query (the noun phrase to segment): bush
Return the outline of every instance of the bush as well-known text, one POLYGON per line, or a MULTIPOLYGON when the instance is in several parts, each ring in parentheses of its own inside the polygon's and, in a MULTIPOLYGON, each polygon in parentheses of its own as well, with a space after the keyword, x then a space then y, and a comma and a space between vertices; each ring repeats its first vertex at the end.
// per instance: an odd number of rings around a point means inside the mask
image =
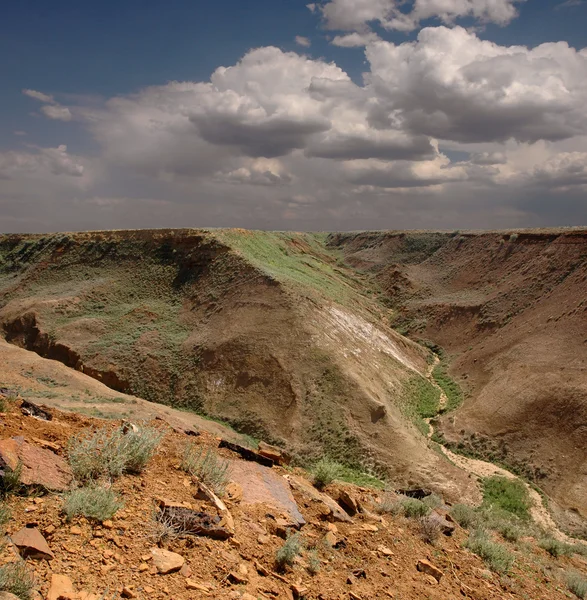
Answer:
POLYGON ((20 479, 22 472, 22 464, 19 460, 14 470, 7 466, 4 469, 4 476, 0 478, 0 496, 4 498, 11 495, 17 494, 20 490, 22 486, 20 479))
POLYGON ((23 560, 15 563, 9 563, 0 567, 0 591, 14 594, 21 600, 31 600, 34 583, 33 576, 23 560))
POLYGON ((506 541, 515 542, 519 540, 523 533, 522 529, 517 524, 513 523, 504 523, 496 529, 506 541))
POLYGON ((479 516, 473 507, 463 504, 456 504, 450 509, 450 514, 457 523, 462 527, 468 529, 472 526, 477 525, 479 521, 479 516))
POLYGON ((434 545, 437 541, 440 536, 441 532, 441 527, 438 519, 432 518, 429 516, 419 518, 419 526, 420 534, 423 540, 429 544, 434 545))
POLYGON ((338 472, 339 464, 327 458, 321 458, 314 466, 312 470, 313 476, 313 483, 318 489, 322 489, 336 479, 338 472))
POLYGON ((568 588, 574 595, 583 600, 587 597, 587 580, 578 573, 572 572, 567 575, 567 584, 568 588))
POLYGON ((375 511, 382 514, 386 514, 398 515, 403 512, 403 508, 398 498, 395 494, 388 492, 383 497, 380 503, 375 506, 375 511))
POLYGON ((513 514, 522 519, 529 519, 531 503, 527 489, 519 480, 510 479, 500 476, 494 476, 483 480, 483 493, 485 505, 499 508, 513 514))
POLYGON ((551 537, 540 539, 539 546, 547 551, 553 557, 557 558, 561 556, 568 556, 572 555, 574 551, 573 546, 570 545, 555 539, 551 537))
POLYGON ((90 433, 86 432, 72 438, 68 448, 68 458, 75 476, 79 481, 85 481, 105 476, 112 478, 120 477, 124 472, 133 473, 138 473, 142 471, 152 456, 162 437, 162 433, 157 429, 146 426, 138 427, 134 429, 127 429, 122 426, 113 430, 108 428, 102 428, 90 433))
POLYGON ((321 566, 321 562, 319 558, 316 548, 308 553, 308 570, 312 575, 316 575, 320 570, 321 566))
POLYGON ((425 497, 422 502, 431 509, 437 508, 443 505, 443 501, 441 497, 435 493, 431 493, 431 494, 425 497))
POLYGON ((185 531, 178 522, 161 510, 154 511, 152 520, 149 525, 147 537, 157 544, 166 544, 182 536, 185 532, 185 531))
POLYGON ((296 533, 288 536, 284 544, 276 551, 275 561, 278 568, 282 569, 286 566, 290 566, 293 565, 295 559, 301 552, 303 548, 301 537, 299 533, 296 533))
POLYGON ((211 487, 217 495, 223 495, 226 487, 229 481, 230 471, 229 463, 221 458, 211 449, 206 449, 203 447, 197 447, 192 444, 188 444, 185 450, 181 467, 184 471, 197 478, 203 483, 211 487))
POLYGON ((11 512, 9 508, 6 504, 6 503, 0 501, 0 528, 3 528, 10 520, 11 516, 11 512))
POLYGON ((512 566, 514 561, 514 556, 503 546, 490 540, 486 533, 482 530, 478 530, 470 534, 465 546, 482 558, 491 569, 498 573, 508 573, 512 566))
POLYGON ((79 489, 72 491, 67 497, 63 509, 69 521, 75 516, 82 516, 102 522, 113 517, 116 512, 123 506, 123 503, 112 489, 95 485, 79 489))
POLYGON ((400 500, 404 515, 409 518, 419 518, 427 516, 430 511, 429 507, 421 501, 416 499, 410 498, 400 500))

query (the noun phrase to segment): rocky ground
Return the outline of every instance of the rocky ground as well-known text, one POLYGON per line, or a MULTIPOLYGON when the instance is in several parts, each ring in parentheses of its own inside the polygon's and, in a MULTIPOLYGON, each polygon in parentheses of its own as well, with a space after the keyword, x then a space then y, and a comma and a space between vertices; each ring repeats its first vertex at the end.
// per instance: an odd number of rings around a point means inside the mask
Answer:
MULTIPOLYGON (((95 600, 118 598, 200 598, 223 599, 301 598, 326 600, 390 598, 395 599, 538 599, 571 597, 566 584, 567 572, 587 573, 587 559, 579 554, 553 558, 529 536, 514 543, 501 541, 516 558, 508 574, 493 573, 481 559, 463 546, 469 534, 451 519, 447 505, 435 509, 446 535, 440 534, 433 544, 424 541, 419 520, 376 511, 384 492, 333 481, 320 493, 311 483, 311 475, 299 469, 275 465, 255 452, 247 454, 248 460, 208 432, 191 435, 173 428, 160 417, 151 423, 164 435, 151 461, 140 474, 117 477, 111 484, 125 504, 112 518, 101 522, 77 516, 68 521, 63 513, 64 498, 74 483, 66 460, 68 443, 76 434, 105 426, 112 428, 121 424, 50 409, 52 419, 47 421, 22 408, 20 399, 11 399, 0 423, 0 455, 6 465, 17 455, 23 464, 21 481, 29 485, 5 500, 12 516, 6 525, 6 539, 1 556, 2 566, 19 560, 24 554, 28 571, 34 575, 32 599, 95 600), (208 448, 230 464, 229 483, 221 499, 180 468, 187 443, 208 448), (203 512, 211 516, 211 525, 195 534, 169 534, 154 518, 161 509, 169 515, 187 514, 193 524, 203 512), (279 567, 276 560, 277 553, 299 528, 300 548, 291 554, 291 564, 279 567)), ((265 457, 272 456, 272 449, 264 449, 265 457)))

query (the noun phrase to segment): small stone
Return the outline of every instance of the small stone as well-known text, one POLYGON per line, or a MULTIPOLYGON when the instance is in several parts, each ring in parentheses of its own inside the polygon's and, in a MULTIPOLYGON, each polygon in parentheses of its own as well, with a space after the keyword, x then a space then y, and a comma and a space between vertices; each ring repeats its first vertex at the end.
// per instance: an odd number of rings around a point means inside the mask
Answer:
POLYGON ((380 544, 377 549, 379 553, 383 555, 384 556, 394 556, 394 554, 392 550, 385 546, 381 545, 380 544))
POLYGON ((437 582, 439 582, 443 574, 441 570, 426 559, 420 559, 417 563, 417 570, 431 576, 435 578, 437 582))
POLYGON ((71 526, 70 529, 70 533, 73 535, 82 535, 82 529, 78 526, 71 526))
POLYGON ((297 600, 304 597, 307 593, 309 589, 300 584, 293 584, 290 586, 295 600, 297 600))
POLYGON ((189 578, 191 575, 191 568, 185 563, 184 563, 181 568, 179 572, 181 575, 187 578, 189 578))
POLYGON ((121 597, 126 598, 137 598, 137 594, 129 587, 127 586, 123 588, 121 593, 121 597))
POLYGON ((149 570, 149 567, 147 563, 141 563, 138 569, 140 571, 138 572, 143 572, 149 570))
POLYGON ((200 584, 190 579, 186 579, 186 589, 191 590, 195 590, 200 591, 204 593, 208 593, 211 589, 207 586, 202 584, 200 584))
POLYGON ((19 598, 13 594, 8 592, 0 592, 0 600, 19 600, 19 598))
POLYGON ((76 600, 77 595, 73 587, 73 584, 71 580, 68 576, 59 574, 52 574, 49 590, 47 596, 47 600, 76 600))
POLYGON ((43 530, 44 535, 48 537, 52 535, 56 530, 56 528, 53 524, 49 525, 43 530))
POLYGON ((149 595, 154 593, 155 591, 155 589, 149 586, 144 586, 143 589, 144 593, 149 595))
POLYGON ((429 585, 438 585, 439 582, 431 575, 425 574, 425 579, 429 585))
POLYGON ((112 521, 110 520, 106 520, 102 522, 102 527, 104 527, 106 529, 113 529, 114 527, 114 525, 112 521))
POLYGON ((337 538, 335 534, 331 531, 329 531, 325 534, 324 539, 330 546, 334 546, 337 542, 337 538))
POLYGON ((239 572, 231 571, 228 575, 228 580, 235 584, 246 584, 248 581, 248 576, 244 575, 239 572))
POLYGON ((153 563, 156 569, 159 574, 168 574, 180 570, 185 563, 185 559, 179 554, 162 549, 156 548, 152 548, 151 552, 153 559, 153 563))
POLYGON ((338 502, 346 512, 352 516, 359 512, 359 505, 356 499, 346 490, 342 490, 339 495, 338 502))
POLYGON ((376 532, 378 531, 378 527, 372 524, 364 524, 360 527, 363 531, 372 532, 376 532))

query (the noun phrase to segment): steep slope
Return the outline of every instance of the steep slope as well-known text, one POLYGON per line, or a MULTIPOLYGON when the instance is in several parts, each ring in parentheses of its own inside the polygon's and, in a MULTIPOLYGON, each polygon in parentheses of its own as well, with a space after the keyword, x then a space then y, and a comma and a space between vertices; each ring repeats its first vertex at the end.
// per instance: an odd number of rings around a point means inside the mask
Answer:
POLYGON ((443 489, 447 497, 476 496, 476 485, 435 451, 413 423, 420 392, 435 393, 425 378, 427 351, 385 326, 386 310, 372 298, 363 281, 324 248, 323 236, 226 230, 163 230, 159 231, 103 232, 46 236, 4 236, 0 238, 0 320, 7 341, 59 361, 98 380, 117 391, 131 393, 150 400, 225 419, 240 431, 286 446, 298 460, 309 463, 325 454, 350 466, 390 475, 400 485, 423 483, 443 489))
POLYGON ((451 373, 468 393, 462 408, 439 419, 438 427, 447 440, 464 452, 504 463, 537 483, 563 507, 569 510, 566 525, 572 528, 575 513, 587 518, 587 230, 560 230, 470 233, 380 232, 331 235, 328 242, 332 248, 343 251, 346 260, 361 271, 373 273, 388 302, 395 310, 394 325, 414 339, 429 340, 441 346, 450 355, 451 373))

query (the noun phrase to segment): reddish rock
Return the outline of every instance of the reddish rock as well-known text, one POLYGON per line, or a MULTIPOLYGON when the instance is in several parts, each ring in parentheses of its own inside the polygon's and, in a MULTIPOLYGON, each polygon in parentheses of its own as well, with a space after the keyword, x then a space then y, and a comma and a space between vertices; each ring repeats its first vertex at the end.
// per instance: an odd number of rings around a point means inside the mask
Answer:
POLYGON ((63 491, 67 490, 72 479, 72 472, 65 460, 48 450, 31 445, 22 438, 18 438, 0 440, 0 468, 16 469, 20 463, 22 464, 21 483, 25 485, 37 485, 52 491, 63 491))
POLYGON ((11 541, 18 549, 23 558, 46 559, 53 559, 54 555, 44 537, 37 528, 29 528, 25 527, 20 530, 11 536, 11 541))
POLYGON ((51 577, 51 581, 46 600, 77 600, 78 596, 74 589, 71 579, 67 575, 53 574, 51 577))
POLYGON ((291 487, 295 489, 302 494, 317 502, 322 503, 330 515, 332 519, 342 522, 352 522, 352 520, 349 516, 331 497, 324 493, 318 491, 313 486, 303 479, 299 477, 289 475, 285 477, 289 482, 291 487))
POLYGON ((270 459, 276 464, 281 465, 289 463, 289 459, 285 453, 279 448, 266 443, 260 440, 258 447, 258 452, 260 455, 270 459))
POLYGON ((342 507, 349 515, 353 516, 359 512, 359 504, 355 498, 346 490, 342 490, 339 495, 338 502, 342 507))
POLYGON ((443 575, 442 571, 437 567, 427 560, 425 559, 420 559, 417 564, 417 570, 433 577, 439 583, 443 575))
POLYGON ((179 554, 158 548, 154 548, 150 551, 153 557, 153 563, 156 569, 159 574, 168 574, 180 570, 184 564, 185 559, 179 554))

